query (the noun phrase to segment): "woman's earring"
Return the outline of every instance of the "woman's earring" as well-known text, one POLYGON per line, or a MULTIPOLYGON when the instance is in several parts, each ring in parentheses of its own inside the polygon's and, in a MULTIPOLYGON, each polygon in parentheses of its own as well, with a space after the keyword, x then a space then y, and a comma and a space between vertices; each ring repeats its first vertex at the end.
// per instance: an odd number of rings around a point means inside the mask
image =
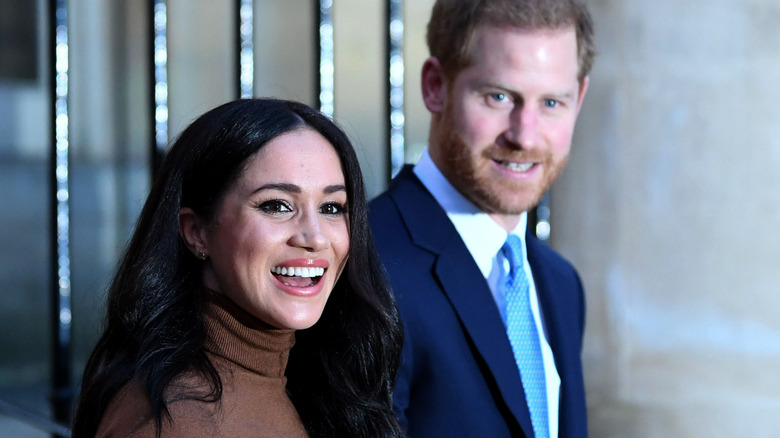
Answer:
POLYGON ((204 252, 199 250, 197 254, 197 257, 202 260, 204 261, 206 260, 206 256, 204 252))

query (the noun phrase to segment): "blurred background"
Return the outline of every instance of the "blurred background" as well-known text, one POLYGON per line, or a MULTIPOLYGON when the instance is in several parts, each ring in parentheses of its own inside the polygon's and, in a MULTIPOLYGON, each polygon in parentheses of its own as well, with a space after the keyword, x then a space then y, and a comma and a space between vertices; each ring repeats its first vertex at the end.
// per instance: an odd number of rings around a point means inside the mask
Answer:
MULTIPOLYGON (((587 290, 588 312, 584 357, 591 437, 780 437, 780 376, 780 270, 774 266, 780 259, 780 79, 780 3, 775 0, 588 0, 595 21, 598 56, 577 127, 569 166, 550 193, 550 244, 579 268, 587 290)), ((0 432, 9 437, 47 437, 56 427, 51 401, 68 398, 67 386, 77 386, 86 357, 99 334, 106 288, 150 186, 151 149, 174 138, 191 120, 212 107, 238 97, 238 0, 167 0, 164 14, 166 61, 165 88, 154 93, 152 3, 129 0, 0 0, 0 432), (67 43, 53 59, 50 48, 56 33, 51 12, 57 4, 66 6, 67 43), (69 330, 64 378, 55 374, 57 321, 69 330), (68 137, 55 141, 55 91, 68 110, 57 118, 68 137), (64 225, 67 246, 56 246, 55 224, 64 225), (53 83, 55 70, 67 72, 67 87, 53 83), (57 168, 57 151, 67 151, 67 166, 57 168), (71 307, 56 311, 58 292, 71 307), (166 96, 164 114, 152 106, 166 96), (68 188, 54 186, 55 176, 68 188)), ((419 94, 419 71, 427 53, 423 35, 433 0, 255 0, 251 7, 252 95, 296 99, 320 107, 322 83, 332 70, 320 68, 322 35, 332 38, 333 118, 346 129, 358 148, 370 197, 384 189, 392 173, 391 157, 413 163, 426 145, 428 116, 419 94), (400 14, 391 34, 400 37, 401 58, 394 58, 394 102, 403 109, 404 117, 394 116, 395 140, 391 144, 388 103, 388 9, 400 14)))

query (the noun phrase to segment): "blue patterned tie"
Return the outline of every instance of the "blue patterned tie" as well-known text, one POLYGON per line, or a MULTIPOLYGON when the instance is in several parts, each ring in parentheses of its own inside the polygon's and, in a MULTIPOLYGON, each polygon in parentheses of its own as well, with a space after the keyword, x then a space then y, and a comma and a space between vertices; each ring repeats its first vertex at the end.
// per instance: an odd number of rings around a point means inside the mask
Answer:
POLYGON ((546 382, 539 337, 531 307, 529 297, 529 282, 524 270, 522 252, 522 242, 518 236, 510 234, 502 248, 503 253, 510 263, 510 271, 505 288, 507 328, 508 335, 520 374, 528 405, 536 438, 549 438, 548 421, 548 410, 546 388, 546 382))

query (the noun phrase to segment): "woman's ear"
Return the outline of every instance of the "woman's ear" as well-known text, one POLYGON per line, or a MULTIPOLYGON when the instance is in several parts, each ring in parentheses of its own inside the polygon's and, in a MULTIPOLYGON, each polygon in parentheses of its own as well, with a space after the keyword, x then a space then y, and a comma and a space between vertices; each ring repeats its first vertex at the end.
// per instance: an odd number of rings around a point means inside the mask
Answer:
POLYGON ((447 83, 445 75, 440 62, 436 57, 429 57, 425 62, 422 68, 421 80, 422 94, 425 105, 430 112, 434 114, 441 113, 445 108, 447 93, 447 83))
POLYGON ((191 208, 185 207, 180 209, 179 232, 185 244, 198 259, 205 260, 208 256, 208 247, 206 237, 206 224, 191 208))

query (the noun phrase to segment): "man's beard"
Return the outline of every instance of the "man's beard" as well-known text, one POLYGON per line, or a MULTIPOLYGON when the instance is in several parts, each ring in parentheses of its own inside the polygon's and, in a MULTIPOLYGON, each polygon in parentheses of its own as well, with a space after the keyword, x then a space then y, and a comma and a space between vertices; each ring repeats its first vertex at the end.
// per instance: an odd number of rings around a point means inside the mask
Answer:
POLYGON ((481 157, 477 157, 481 163, 489 164, 494 160, 521 162, 535 162, 542 166, 543 176, 541 183, 535 184, 512 181, 489 176, 490 169, 483 169, 480 174, 471 150, 455 127, 450 108, 446 108, 442 115, 441 125, 443 133, 439 147, 444 169, 440 169, 450 183, 464 196, 486 213, 508 215, 518 215, 535 207, 541 198, 560 174, 568 158, 568 154, 559 162, 553 162, 552 152, 531 152, 492 144, 480 152, 481 157))

